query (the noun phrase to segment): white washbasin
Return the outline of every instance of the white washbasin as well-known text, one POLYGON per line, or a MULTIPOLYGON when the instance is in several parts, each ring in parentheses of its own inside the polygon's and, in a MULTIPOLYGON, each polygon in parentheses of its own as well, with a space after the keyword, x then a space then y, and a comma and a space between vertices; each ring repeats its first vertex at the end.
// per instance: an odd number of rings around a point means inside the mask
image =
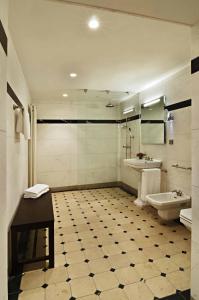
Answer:
POLYGON ((148 160, 136 158, 132 158, 130 159, 124 159, 124 165, 131 167, 135 169, 139 169, 156 168, 160 168, 162 163, 162 161, 157 159, 148 160))

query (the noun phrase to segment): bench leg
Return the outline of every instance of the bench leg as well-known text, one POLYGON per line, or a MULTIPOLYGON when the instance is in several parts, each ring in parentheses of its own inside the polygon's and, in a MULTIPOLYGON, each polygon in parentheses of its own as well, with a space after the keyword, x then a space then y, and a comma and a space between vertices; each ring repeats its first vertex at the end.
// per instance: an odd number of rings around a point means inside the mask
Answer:
POLYGON ((49 230, 49 268, 54 268, 54 221, 51 225, 50 223, 49 230))
POLYGON ((11 251, 12 267, 12 273, 13 275, 17 275, 18 267, 18 248, 17 231, 13 229, 11 231, 11 251))

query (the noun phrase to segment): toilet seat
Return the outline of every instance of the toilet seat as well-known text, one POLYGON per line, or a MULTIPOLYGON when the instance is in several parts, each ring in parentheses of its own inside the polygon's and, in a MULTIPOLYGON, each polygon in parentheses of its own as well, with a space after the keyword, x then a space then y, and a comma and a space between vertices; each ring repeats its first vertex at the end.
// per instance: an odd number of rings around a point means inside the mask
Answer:
POLYGON ((182 209, 180 212, 180 218, 190 223, 192 223, 192 209, 190 208, 186 209, 182 209))
POLYGON ((180 222, 185 225, 186 228, 191 231, 192 223, 192 209, 190 208, 186 209, 182 209, 180 213, 180 222))

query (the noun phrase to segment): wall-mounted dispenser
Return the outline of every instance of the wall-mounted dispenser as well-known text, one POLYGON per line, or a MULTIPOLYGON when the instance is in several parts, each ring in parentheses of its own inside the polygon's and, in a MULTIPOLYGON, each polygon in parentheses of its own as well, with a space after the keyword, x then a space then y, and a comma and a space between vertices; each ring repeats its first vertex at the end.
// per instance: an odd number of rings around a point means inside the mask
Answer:
POLYGON ((167 118, 168 128, 168 132, 169 144, 172 145, 174 144, 174 114, 172 112, 168 112, 167 118))

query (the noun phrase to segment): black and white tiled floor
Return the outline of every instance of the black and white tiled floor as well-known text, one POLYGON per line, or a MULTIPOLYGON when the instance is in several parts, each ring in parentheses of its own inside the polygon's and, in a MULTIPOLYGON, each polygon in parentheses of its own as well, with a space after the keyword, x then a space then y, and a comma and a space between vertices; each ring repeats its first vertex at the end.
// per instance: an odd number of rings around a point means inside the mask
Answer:
MULTIPOLYGON (((53 200, 55 219, 55 234, 56 268, 26 272, 21 281, 21 292, 18 300, 70 300, 80 299, 85 300, 149 300, 162 298, 190 288, 190 233, 181 225, 175 222, 163 225, 157 216, 157 212, 151 207, 140 209, 134 205, 134 197, 117 188, 108 188, 92 190, 62 192, 53 194, 53 200)), ((179 292, 175 299, 182 299, 179 292)))

